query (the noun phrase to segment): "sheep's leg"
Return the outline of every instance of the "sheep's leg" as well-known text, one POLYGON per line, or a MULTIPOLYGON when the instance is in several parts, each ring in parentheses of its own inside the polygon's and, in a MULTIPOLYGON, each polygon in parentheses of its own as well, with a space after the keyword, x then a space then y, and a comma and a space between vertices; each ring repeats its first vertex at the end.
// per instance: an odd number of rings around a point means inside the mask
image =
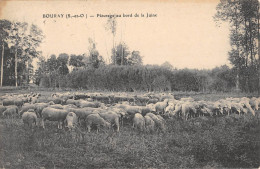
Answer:
POLYGON ((87 125, 88 132, 90 132, 91 128, 91 126, 89 125, 87 125))
POLYGON ((42 119, 42 126, 44 130, 45 128, 44 119, 42 119))
POLYGON ((117 124, 117 132, 119 132, 119 124, 117 124))
POLYGON ((99 127, 101 126, 97 125, 97 135, 99 131, 99 127))

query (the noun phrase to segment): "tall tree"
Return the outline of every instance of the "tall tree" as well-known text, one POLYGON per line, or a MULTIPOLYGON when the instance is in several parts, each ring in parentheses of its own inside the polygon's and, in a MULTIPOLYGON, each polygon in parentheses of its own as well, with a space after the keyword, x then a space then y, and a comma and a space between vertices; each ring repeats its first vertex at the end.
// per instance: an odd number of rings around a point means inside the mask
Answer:
POLYGON ((258 3, 257 8, 257 12, 258 10, 257 15, 257 24, 258 32, 257 30, 258 40, 258 93, 260 96, 260 31, 259 33, 260 29, 260 20, 259 22, 260 18, 260 6, 258 3))
POLYGON ((23 55, 23 59, 26 64, 26 79, 29 83, 30 75, 30 64, 31 64, 33 59, 38 57, 41 56, 41 51, 38 50, 38 48, 42 42, 44 37, 42 30, 37 26, 33 24, 32 24, 30 28, 29 34, 28 35, 24 37, 23 51, 24 57, 23 55))
POLYGON ((127 65, 128 63, 128 59, 130 55, 130 52, 128 47, 125 43, 121 42, 121 43, 117 45, 115 49, 112 49, 112 53, 114 53, 114 61, 116 65, 127 65))
POLYGON ((0 42, 2 46, 1 64, 1 80, 0 84, 1 88, 3 84, 3 80, 4 64, 4 58, 5 44, 7 43, 6 41, 8 37, 8 30, 10 30, 11 26, 11 22, 7 20, 0 20, 0 37, 1 41, 0 42))
POLYGON ((117 22, 116 17, 109 17, 106 24, 105 29, 111 31, 113 38, 113 43, 112 58, 112 63, 115 64, 116 64, 115 51, 116 51, 115 46, 115 38, 117 27, 117 22))
POLYGON ((98 50, 96 49, 96 45, 97 45, 95 41, 93 39, 89 38, 89 45, 88 50, 89 56, 86 58, 85 59, 86 66, 91 66, 89 67, 97 68, 102 64, 104 64, 104 61, 102 56, 100 55, 99 54, 98 50))
POLYGON ((236 69, 237 71, 237 82, 236 86, 239 87, 239 81, 242 75, 242 82, 246 82, 243 85, 243 90, 248 91, 250 82, 252 84, 249 80, 252 75, 249 71, 259 63, 256 62, 257 46, 257 32, 259 31, 257 23, 259 17, 259 13, 258 9, 259 5, 259 0, 228 0, 226 1, 221 1, 217 6, 217 12, 215 16, 216 21, 226 21, 230 23, 230 38, 231 50, 229 53, 229 59, 236 69))
POLYGON ((59 75, 65 75, 69 73, 69 70, 67 66, 69 57, 69 55, 65 53, 62 53, 61 55, 60 53, 57 59, 58 68, 57 66, 57 68, 59 75))
MULTIPOLYGON (((28 23, 22 22, 12 22, 11 26, 10 33, 9 45, 14 46, 15 62, 15 85, 17 88, 18 84, 18 71, 17 73, 18 65, 18 50, 22 51, 23 49, 23 41, 26 35, 26 32, 28 27, 28 23)), ((22 55, 20 52, 20 56, 22 55)))

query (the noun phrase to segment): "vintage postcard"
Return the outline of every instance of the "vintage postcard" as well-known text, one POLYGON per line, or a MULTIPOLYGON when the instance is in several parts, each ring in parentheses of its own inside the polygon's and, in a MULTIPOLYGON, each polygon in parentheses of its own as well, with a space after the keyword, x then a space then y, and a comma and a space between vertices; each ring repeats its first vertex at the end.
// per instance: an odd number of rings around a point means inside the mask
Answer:
POLYGON ((260 74, 260 30, 259 0, 139 0, 73 0, 69 1, 27 0, 0 0, 0 164, 0 168, 210 168, 256 168, 260 166, 259 160, 260 74))

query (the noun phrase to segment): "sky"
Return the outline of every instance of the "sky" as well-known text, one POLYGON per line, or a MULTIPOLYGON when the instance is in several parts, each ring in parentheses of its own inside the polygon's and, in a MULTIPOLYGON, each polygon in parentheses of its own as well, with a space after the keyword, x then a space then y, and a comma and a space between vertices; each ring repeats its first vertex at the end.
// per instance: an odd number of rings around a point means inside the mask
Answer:
POLYGON ((121 41, 125 42, 131 51, 138 50, 143 57, 144 64, 161 64, 167 61, 177 68, 186 68, 209 69, 226 64, 229 65, 228 56, 228 51, 230 50, 228 25, 224 22, 219 28, 214 21, 213 16, 216 12, 217 0, 209 1, 195 1, 190 0, 182 1, 148 1, 107 1, 102 0, 98 1, 8 1, 2 6, 0 18, 17 21, 23 21, 35 24, 43 30, 45 38, 40 48, 47 59, 52 54, 59 55, 60 53, 77 54, 87 53, 89 45, 89 38, 94 39, 97 44, 97 49, 107 62, 110 58, 113 41, 111 32, 105 29, 105 25, 107 21, 108 17, 97 17, 97 14, 119 14, 122 16, 117 18, 117 28, 115 40, 117 44, 121 41), (43 18, 48 14, 63 14, 63 18, 43 18), (66 18, 65 14, 76 15, 84 14, 84 18, 66 18), (146 17, 147 13, 152 14, 156 14, 156 17, 146 17), (123 14, 132 14, 132 17, 123 17, 123 14), (134 17, 135 14, 139 14, 139 17, 134 17), (140 16, 144 13, 144 17, 140 16))

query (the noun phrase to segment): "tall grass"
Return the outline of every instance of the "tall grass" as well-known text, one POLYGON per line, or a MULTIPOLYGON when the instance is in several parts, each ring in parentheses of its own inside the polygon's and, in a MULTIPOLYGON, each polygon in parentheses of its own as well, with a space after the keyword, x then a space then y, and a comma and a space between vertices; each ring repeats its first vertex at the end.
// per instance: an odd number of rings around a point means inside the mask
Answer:
POLYGON ((57 129, 57 124, 48 121, 46 131, 39 127, 31 129, 24 127, 20 119, 11 120, 5 119, 0 119, 0 167, 13 168, 38 168, 42 167, 49 168, 165 168, 224 167, 259 167, 260 163, 259 144, 259 140, 260 126, 258 117, 249 116, 239 116, 203 118, 196 118, 186 121, 175 119, 167 119, 167 131, 163 133, 159 131, 151 134, 135 131, 129 126, 123 126, 118 134, 111 131, 106 131, 86 133, 84 129, 81 129, 86 136, 82 137, 82 132, 77 131, 71 132, 57 129))

